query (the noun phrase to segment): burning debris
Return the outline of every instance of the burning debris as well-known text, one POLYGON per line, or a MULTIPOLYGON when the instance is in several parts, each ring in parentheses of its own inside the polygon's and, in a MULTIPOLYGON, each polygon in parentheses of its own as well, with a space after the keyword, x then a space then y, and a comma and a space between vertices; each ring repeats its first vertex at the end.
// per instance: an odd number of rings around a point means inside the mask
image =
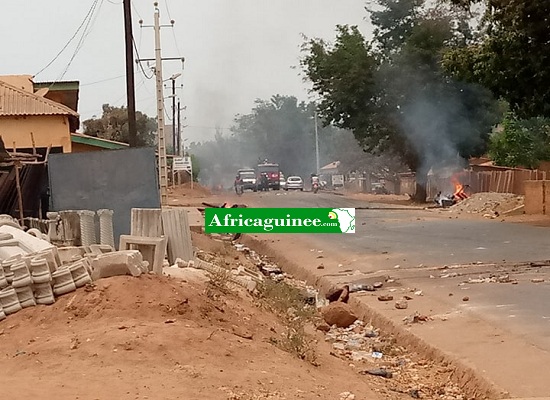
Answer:
POLYGON ((454 187, 454 194, 445 194, 444 196, 440 190, 434 199, 435 203, 442 207, 449 207, 454 205, 461 201, 469 198, 470 196, 471 189, 469 185, 464 185, 457 180, 456 178, 452 178, 451 181, 454 187))

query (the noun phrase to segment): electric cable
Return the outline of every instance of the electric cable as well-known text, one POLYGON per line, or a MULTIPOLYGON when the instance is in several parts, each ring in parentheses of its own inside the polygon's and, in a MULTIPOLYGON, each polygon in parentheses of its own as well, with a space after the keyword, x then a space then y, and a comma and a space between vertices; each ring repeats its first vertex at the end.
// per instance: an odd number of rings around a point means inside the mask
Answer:
POLYGON ((103 0, 99 3, 99 8, 97 5, 100 0, 95 0, 92 13, 86 24, 85 28, 81 37, 73 54, 60 77, 49 86, 51 87, 56 82, 61 80, 63 78, 70 67, 76 56, 82 47, 86 38, 87 38, 96 20, 100 10, 103 3, 103 0), (96 8, 97 7, 98 13, 94 15, 96 8))
POLYGON ((82 28, 88 19, 88 17, 92 11, 93 11, 98 0, 94 0, 91 7, 88 11, 86 15, 81 23, 75 32, 69 40, 49 63, 37 72, 34 76, 36 76, 43 72, 46 69, 52 64, 54 63, 70 44, 74 39, 82 28))

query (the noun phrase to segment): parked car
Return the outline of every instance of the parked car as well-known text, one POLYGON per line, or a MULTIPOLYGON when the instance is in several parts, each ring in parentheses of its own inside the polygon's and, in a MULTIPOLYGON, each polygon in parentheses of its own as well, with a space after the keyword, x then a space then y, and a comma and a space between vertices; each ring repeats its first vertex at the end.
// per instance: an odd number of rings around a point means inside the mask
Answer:
POLYGON ((287 178, 286 183, 284 190, 299 190, 303 191, 304 187, 304 183, 301 177, 297 176, 291 176, 287 178))

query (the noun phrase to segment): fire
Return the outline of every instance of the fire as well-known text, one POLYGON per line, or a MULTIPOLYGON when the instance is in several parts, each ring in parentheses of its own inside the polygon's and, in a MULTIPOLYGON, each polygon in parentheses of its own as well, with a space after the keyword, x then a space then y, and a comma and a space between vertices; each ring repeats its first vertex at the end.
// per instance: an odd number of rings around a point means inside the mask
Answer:
POLYGON ((464 190, 465 186, 461 184, 458 180, 453 179, 453 183, 455 188, 455 191, 453 195, 456 200, 463 200, 469 197, 465 192, 464 190))

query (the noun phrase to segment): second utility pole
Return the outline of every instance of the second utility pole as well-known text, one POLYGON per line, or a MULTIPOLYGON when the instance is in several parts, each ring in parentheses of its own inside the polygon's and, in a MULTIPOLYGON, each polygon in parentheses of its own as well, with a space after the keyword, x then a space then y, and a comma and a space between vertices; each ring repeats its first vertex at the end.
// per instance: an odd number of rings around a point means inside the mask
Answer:
POLYGON ((137 130, 136 121, 135 98, 134 68, 133 55, 133 41, 131 15, 131 0, 123 0, 124 15, 125 33, 126 66, 127 103, 129 138, 129 147, 137 147, 137 130))
POLYGON ((168 179, 166 153, 164 123, 164 101, 162 73, 162 60, 161 51, 160 28, 160 12, 158 8, 156 8, 154 18, 155 44, 155 68, 156 84, 158 133, 157 137, 158 143, 158 162, 160 193, 161 206, 167 205, 167 191, 168 179))

